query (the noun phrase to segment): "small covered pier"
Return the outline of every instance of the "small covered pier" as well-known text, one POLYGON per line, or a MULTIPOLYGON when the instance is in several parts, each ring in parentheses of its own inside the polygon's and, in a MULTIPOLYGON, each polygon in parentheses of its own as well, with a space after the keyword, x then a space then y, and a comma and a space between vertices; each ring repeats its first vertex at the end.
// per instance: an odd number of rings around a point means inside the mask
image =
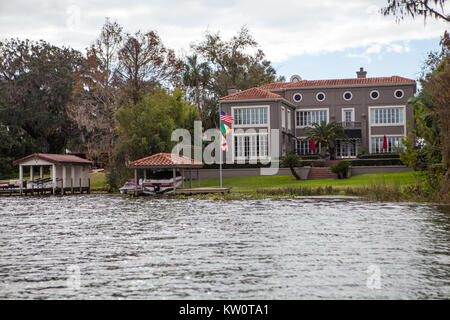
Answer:
POLYGON ((13 164, 19 166, 19 179, 15 181, 10 181, 9 184, 0 186, 0 195, 29 195, 52 194, 61 194, 90 193, 90 183, 88 175, 92 162, 82 158, 72 155, 51 154, 41 153, 36 153, 17 160, 13 164), (24 169, 29 169, 29 180, 24 180, 24 169), (49 167, 50 177, 44 177, 44 171, 46 167, 49 167))
POLYGON ((174 183, 173 194, 225 193, 230 191, 230 188, 215 188, 217 187, 200 188, 199 169, 203 167, 203 162, 198 162, 188 157, 170 153, 159 153, 154 155, 139 159, 129 163, 128 167, 134 170, 134 190, 129 190, 128 194, 138 195, 143 194, 143 189, 138 182, 140 178, 147 179, 147 170, 156 171, 164 170, 171 171, 174 183), (181 184, 181 188, 176 188, 176 182, 177 176, 181 175, 182 182, 181 184), (188 179, 189 183, 189 188, 184 188, 185 183, 188 179), (196 179, 196 187, 193 187, 193 180, 196 179))

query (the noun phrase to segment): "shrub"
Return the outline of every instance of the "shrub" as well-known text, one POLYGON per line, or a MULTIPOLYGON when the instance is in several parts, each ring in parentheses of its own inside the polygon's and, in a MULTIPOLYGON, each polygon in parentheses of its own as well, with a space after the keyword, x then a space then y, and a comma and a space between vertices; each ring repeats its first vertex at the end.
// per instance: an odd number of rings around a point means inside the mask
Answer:
POLYGON ((383 166, 400 165, 404 165, 402 161, 398 158, 390 158, 386 159, 360 159, 352 160, 351 163, 352 166, 383 166))
POLYGON ((296 180, 300 180, 300 178, 297 173, 296 173, 294 168, 299 166, 300 158, 299 156, 293 153, 289 153, 281 158, 281 164, 283 167, 287 167, 290 168, 292 174, 295 178, 296 180))
POLYGON ((367 154, 367 150, 366 147, 362 146, 359 146, 358 149, 358 154, 360 158, 361 156, 361 158, 365 155, 367 154))
POLYGON ((302 160, 299 162, 299 166, 304 167, 304 166, 319 167, 325 167, 326 165, 326 161, 324 160, 302 160))
POLYGON ((399 159, 400 157, 400 155, 399 154, 387 153, 383 153, 381 154, 364 154, 360 155, 359 159, 399 159))
POLYGON ((321 159, 320 155, 316 154, 318 155, 310 155, 304 156, 300 156, 301 160, 317 160, 321 159))
POLYGON ((336 173, 339 179, 343 179, 347 178, 347 175, 351 162, 347 161, 343 160, 345 161, 341 161, 334 166, 331 166, 330 169, 333 173, 336 173))

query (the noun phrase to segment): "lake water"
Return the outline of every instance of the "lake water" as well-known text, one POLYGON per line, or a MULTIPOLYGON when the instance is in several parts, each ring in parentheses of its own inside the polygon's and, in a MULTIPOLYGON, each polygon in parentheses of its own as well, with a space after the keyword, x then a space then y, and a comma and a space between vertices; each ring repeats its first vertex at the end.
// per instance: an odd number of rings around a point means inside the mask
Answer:
POLYGON ((0 299, 7 299, 212 299, 253 299, 358 298, 367 299, 391 298, 450 299, 450 214, 448 209, 431 205, 382 203, 340 200, 259 200, 237 201, 124 199, 118 196, 84 195, 78 196, 34 198, 0 198, 0 299))

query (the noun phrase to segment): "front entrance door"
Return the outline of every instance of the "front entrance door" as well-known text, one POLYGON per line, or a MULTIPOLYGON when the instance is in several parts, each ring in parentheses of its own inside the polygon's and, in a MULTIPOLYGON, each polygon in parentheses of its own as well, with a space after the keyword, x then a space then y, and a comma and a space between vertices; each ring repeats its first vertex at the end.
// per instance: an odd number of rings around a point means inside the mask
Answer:
POLYGON ((336 153, 336 157, 339 158, 355 158, 357 155, 357 148, 359 145, 360 140, 358 139, 350 139, 348 140, 337 140, 336 153))

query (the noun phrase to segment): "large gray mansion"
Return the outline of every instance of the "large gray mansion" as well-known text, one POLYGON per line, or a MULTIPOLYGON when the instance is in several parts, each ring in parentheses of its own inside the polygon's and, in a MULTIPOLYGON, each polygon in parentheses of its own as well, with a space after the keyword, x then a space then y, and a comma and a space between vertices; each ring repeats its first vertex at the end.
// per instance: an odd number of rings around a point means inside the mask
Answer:
POLYGON ((408 123, 413 127, 413 108, 406 103, 409 98, 413 96, 416 90, 416 81, 398 76, 366 78, 366 72, 362 68, 357 73, 357 78, 326 80, 303 80, 297 76, 293 76, 290 82, 277 82, 242 91, 230 90, 228 95, 220 99, 220 106, 224 112, 232 115, 234 119, 230 144, 233 160, 266 159, 270 154, 270 129, 280 129, 279 153, 281 157, 288 151, 294 151, 301 155, 310 155, 319 152, 319 145, 314 152, 310 150, 310 141, 306 137, 305 129, 315 123, 332 121, 343 127, 349 139, 337 142, 336 158, 349 158, 356 157, 361 146, 369 153, 395 152, 395 148, 401 144, 401 138, 407 135, 408 123), (383 136, 387 139, 387 149, 383 149, 383 136))

